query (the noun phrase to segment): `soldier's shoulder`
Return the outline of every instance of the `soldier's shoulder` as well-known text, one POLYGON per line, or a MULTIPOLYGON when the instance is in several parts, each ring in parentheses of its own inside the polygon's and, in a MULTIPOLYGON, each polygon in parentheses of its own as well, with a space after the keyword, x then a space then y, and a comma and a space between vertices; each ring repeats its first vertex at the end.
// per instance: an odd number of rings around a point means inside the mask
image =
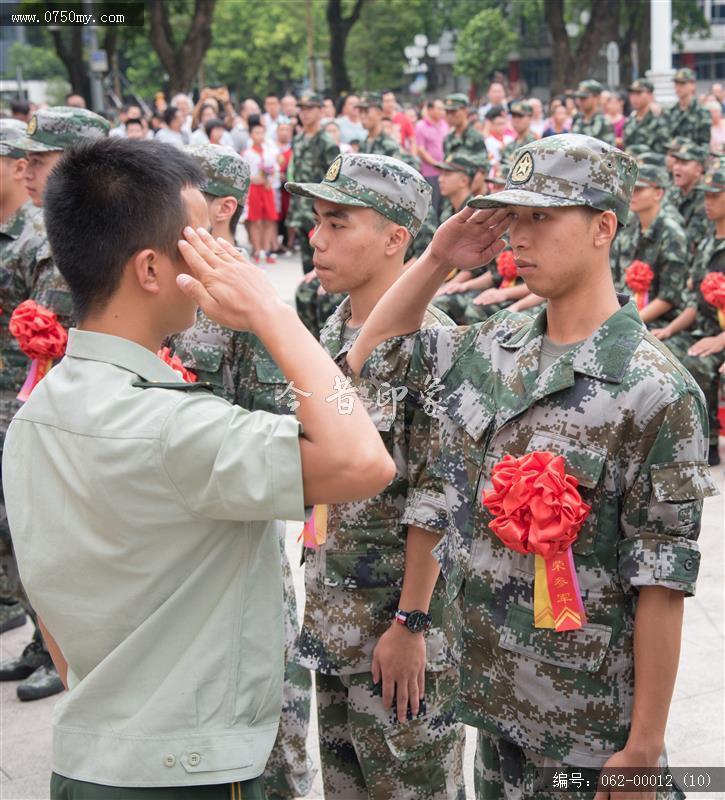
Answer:
POLYGON ((642 397, 646 397, 650 406, 664 407, 689 395, 696 395, 702 399, 701 393, 695 381, 688 371, 666 346, 649 332, 645 332, 634 351, 626 373, 625 381, 633 387, 642 397))
POLYGON ((440 327, 455 327, 455 322, 443 311, 432 304, 429 304, 425 313, 422 325, 423 328, 440 327))

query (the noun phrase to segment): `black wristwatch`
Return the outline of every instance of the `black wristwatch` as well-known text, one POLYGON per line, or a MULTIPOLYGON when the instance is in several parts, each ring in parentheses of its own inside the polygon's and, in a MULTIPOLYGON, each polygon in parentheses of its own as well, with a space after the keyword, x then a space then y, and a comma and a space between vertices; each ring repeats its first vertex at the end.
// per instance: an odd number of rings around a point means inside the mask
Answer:
POLYGON ((409 612, 398 609, 395 615, 395 621, 404 626, 412 633, 421 633, 426 631, 431 627, 432 617, 428 614, 421 610, 413 610, 409 612))

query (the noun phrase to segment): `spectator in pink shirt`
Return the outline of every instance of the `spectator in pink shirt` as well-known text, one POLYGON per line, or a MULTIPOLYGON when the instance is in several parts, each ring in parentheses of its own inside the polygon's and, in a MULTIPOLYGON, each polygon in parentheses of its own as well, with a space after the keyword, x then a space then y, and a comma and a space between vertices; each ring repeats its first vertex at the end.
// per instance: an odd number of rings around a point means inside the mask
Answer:
POLYGON ((422 119, 417 122, 415 128, 415 136, 418 156, 421 162, 421 173, 433 189, 432 201, 435 208, 439 209, 440 197, 438 182, 439 170, 435 165, 444 160, 443 141, 449 129, 445 119, 445 108, 442 100, 437 99, 427 101, 422 119))

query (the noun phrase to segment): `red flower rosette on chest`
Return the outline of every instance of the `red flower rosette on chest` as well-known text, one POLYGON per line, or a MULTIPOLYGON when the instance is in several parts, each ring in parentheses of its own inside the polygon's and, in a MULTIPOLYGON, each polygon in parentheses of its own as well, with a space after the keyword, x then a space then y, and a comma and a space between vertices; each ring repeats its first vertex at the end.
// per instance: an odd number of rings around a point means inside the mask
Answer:
POLYGON ((579 629, 586 621, 571 548, 591 508, 583 500, 578 490, 578 480, 566 472, 564 458, 545 451, 535 451, 518 458, 507 455, 494 467, 491 475, 493 488, 483 493, 482 502, 494 517, 488 526, 505 546, 521 554, 535 554, 534 609, 535 627, 553 628, 560 631, 579 629))
POLYGON ((25 381, 17 397, 22 403, 26 401, 35 387, 51 368, 53 361, 62 357, 66 349, 68 337, 67 331, 59 322, 55 313, 32 300, 26 300, 19 304, 12 313, 9 323, 9 331, 17 340, 20 348, 31 360, 31 366, 25 381))
POLYGON ((650 265, 640 260, 634 260, 625 271, 625 279, 627 287, 633 292, 635 301, 639 310, 645 307, 649 302, 649 290, 654 278, 654 273, 650 265))
POLYGON ((164 347, 157 351, 157 356, 175 371, 179 373, 185 382, 192 383, 197 382, 198 376, 192 371, 185 368, 180 358, 176 354, 172 355, 169 347, 164 347))
POLYGON ((721 328, 725 330, 725 273, 719 272, 709 272, 700 284, 700 290, 706 302, 717 309, 718 319, 721 328))
POLYGON ((504 250, 497 256, 496 265, 498 271, 502 278, 501 288, 506 288, 514 285, 518 274, 518 269, 514 258, 514 254, 512 250, 504 250))

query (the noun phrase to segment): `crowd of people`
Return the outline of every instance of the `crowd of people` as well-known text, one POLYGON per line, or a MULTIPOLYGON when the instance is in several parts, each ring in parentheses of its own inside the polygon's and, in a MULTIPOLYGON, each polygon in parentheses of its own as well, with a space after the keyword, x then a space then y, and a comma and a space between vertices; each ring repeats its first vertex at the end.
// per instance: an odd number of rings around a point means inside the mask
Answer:
POLYGON ((19 681, 17 697, 27 701, 71 689, 56 721, 53 797, 75 800, 85 787, 194 787, 241 783, 237 797, 294 798, 309 791, 313 770, 305 747, 312 690, 317 702, 323 780, 326 798, 463 798, 464 721, 479 728, 476 797, 533 796, 541 787, 531 769, 564 765, 595 776, 603 765, 666 767, 663 740, 680 639, 634 648, 669 625, 675 636, 682 597, 695 591, 702 500, 715 492, 708 466, 718 464, 718 390, 725 343, 725 144, 722 85, 698 99, 692 70, 675 73, 676 103, 663 111, 647 78, 614 93, 591 79, 545 105, 493 81, 481 103, 460 92, 403 105, 390 90, 327 98, 314 92, 233 103, 226 88, 124 106, 111 122, 71 95, 63 107, 35 108, 17 102, 0 125, 0 245, 2 249, 0 417, 8 514, 2 513, 1 630, 34 621, 33 640, 19 657, 0 663, 0 681, 19 681), (579 486, 557 575, 546 576, 555 552, 526 541, 531 513, 504 511, 503 487, 513 468, 546 472, 553 488, 579 486), (292 316, 240 249, 244 238, 258 266, 299 247, 303 271, 292 316), (279 519, 301 519, 306 595, 301 627, 279 519), (566 590, 541 600, 556 579, 566 590))

